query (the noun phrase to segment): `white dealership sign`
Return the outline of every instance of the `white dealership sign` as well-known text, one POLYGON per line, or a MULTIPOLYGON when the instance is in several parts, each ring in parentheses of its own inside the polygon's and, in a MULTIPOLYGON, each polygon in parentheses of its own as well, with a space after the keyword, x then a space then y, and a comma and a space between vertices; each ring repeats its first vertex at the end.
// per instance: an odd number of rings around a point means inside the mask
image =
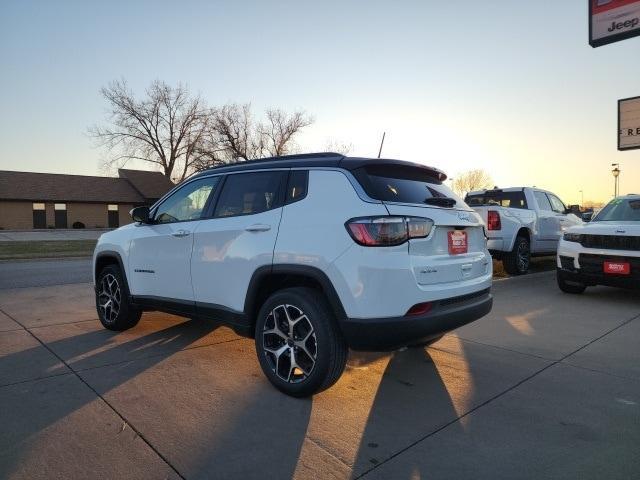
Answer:
POLYGON ((589 0, 589 43, 592 47, 596 47, 635 36, 640 35, 640 0, 589 0))
POLYGON ((640 149, 640 97, 634 97, 632 98, 622 99, 618 101, 618 150, 623 150, 640 149))

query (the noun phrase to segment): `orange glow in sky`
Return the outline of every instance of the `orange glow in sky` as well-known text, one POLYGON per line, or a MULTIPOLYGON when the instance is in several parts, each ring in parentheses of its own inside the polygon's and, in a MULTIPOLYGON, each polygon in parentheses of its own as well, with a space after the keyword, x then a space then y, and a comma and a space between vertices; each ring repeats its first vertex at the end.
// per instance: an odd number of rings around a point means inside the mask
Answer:
MULTIPOLYGON (((470 0, 456 2, 317 2, 313 4, 250 1, 130 2, 125 7, 114 3, 4 2, 0 5, 0 60, 3 71, 0 92, 0 169, 103 175, 102 155, 86 134, 88 127, 105 120, 105 106, 98 90, 112 80, 124 77, 134 91, 142 93, 154 78, 173 84, 184 82, 212 105, 251 102, 256 115, 268 107, 306 110, 316 121, 298 140, 300 151, 323 151, 329 142, 352 144, 352 155, 376 156, 383 130, 387 132, 383 156, 418 161, 441 168, 452 178, 469 169, 484 168, 500 187, 533 185, 556 192, 567 204, 579 203, 582 189, 585 200, 606 201, 614 194, 610 163, 621 163, 620 193, 640 192, 640 151, 616 152, 616 100, 640 95, 640 37, 595 49, 588 45, 587 1, 566 0, 545 8, 545 3, 498 0, 490 4, 470 0)), ((145 168, 144 164, 129 163, 128 168, 145 168)))

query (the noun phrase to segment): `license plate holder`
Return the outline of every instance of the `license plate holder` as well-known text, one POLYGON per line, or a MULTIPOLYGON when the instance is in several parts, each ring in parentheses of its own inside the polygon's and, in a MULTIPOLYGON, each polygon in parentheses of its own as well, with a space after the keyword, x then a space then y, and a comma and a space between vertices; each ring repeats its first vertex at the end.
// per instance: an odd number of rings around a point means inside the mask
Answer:
POLYGON ((621 275, 630 275, 630 262, 614 261, 604 261, 603 266, 604 274, 621 275))
POLYGON ((448 248, 449 254, 454 255, 464 254, 468 252, 468 241, 467 232, 462 230, 454 230, 448 232, 448 248))

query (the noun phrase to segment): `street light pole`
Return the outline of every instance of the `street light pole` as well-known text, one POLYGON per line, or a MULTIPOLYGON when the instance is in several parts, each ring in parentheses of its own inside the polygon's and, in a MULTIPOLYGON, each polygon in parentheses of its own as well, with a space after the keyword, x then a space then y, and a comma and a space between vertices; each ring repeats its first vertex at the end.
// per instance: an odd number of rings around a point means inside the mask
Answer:
POLYGON ((619 167, 619 163, 612 163, 613 168, 612 173, 614 177, 614 198, 618 196, 619 190, 619 176, 621 171, 619 167))
POLYGON ((583 190, 580 190, 579 192, 581 195, 581 201, 580 205, 582 209, 583 208, 584 202, 584 197, 583 190))

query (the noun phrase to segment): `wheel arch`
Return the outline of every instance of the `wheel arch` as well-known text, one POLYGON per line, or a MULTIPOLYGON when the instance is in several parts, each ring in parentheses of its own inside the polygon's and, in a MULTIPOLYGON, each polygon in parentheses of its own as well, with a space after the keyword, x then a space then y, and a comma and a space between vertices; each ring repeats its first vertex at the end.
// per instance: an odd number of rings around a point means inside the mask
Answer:
POLYGON ((528 241, 531 242, 531 234, 530 230, 526 227, 522 227, 517 231, 516 235, 516 239, 519 235, 520 236, 527 238, 528 241))
POLYGON ((312 266, 292 264, 276 264, 262 267, 255 271, 249 283, 245 300, 244 311, 249 320, 252 333, 255 327, 258 312, 264 302, 272 293, 285 288, 302 286, 317 289, 324 295, 339 324, 347 317, 341 301, 329 277, 321 270, 312 266))
POLYGON ((508 250, 509 251, 513 250, 516 241, 518 237, 522 237, 526 238, 529 242, 530 249, 532 249, 532 234, 529 228, 524 226, 521 226, 516 232, 511 241, 511 243, 508 250))
POLYGON ((102 269, 109 265, 117 265, 120 269, 123 278, 126 285, 127 292, 130 292, 127 276, 123 261, 121 256, 117 251, 106 250, 98 253, 95 260, 93 273, 94 279, 94 284, 97 284, 97 279, 99 274, 102 269))

